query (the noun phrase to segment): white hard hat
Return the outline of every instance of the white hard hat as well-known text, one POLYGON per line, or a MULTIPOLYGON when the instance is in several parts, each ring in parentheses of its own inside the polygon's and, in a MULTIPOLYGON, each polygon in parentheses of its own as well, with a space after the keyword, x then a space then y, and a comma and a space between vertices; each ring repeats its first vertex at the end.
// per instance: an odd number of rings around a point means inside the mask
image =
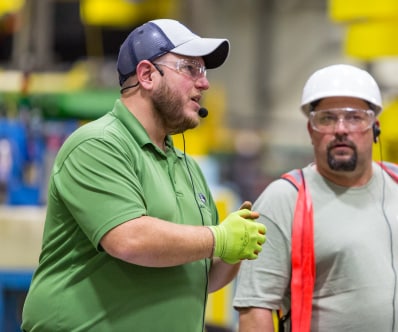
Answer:
POLYGON ((323 98, 332 97, 352 97, 362 99, 372 104, 372 108, 375 112, 376 116, 382 111, 382 102, 380 90, 374 78, 366 71, 350 65, 342 64, 337 64, 320 69, 310 76, 305 85, 303 91, 301 103, 301 110, 308 116, 311 109, 311 103, 323 98))

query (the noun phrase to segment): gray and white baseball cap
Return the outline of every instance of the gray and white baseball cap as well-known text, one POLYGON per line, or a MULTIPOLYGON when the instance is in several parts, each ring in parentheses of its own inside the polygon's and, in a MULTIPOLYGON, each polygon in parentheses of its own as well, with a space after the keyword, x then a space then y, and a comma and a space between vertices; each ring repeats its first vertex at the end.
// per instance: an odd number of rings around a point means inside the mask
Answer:
POLYGON ((181 55, 197 57, 203 57, 206 68, 211 69, 221 66, 225 61, 229 53, 230 44, 227 39, 207 38, 199 37, 178 21, 170 19, 156 19, 148 22, 138 27, 131 32, 121 46, 120 49, 117 62, 117 68, 119 75, 119 82, 121 86, 127 78, 135 73, 136 67, 140 61, 145 60, 151 61, 169 52, 181 55))

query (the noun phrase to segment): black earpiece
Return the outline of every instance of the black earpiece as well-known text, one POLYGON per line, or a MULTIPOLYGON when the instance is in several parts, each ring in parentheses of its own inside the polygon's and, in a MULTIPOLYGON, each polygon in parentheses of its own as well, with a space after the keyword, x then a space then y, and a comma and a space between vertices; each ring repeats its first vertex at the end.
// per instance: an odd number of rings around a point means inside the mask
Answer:
POLYGON ((378 123, 374 123, 372 126, 373 134, 373 139, 374 143, 377 143, 378 139, 379 134, 380 136, 381 131, 378 123))

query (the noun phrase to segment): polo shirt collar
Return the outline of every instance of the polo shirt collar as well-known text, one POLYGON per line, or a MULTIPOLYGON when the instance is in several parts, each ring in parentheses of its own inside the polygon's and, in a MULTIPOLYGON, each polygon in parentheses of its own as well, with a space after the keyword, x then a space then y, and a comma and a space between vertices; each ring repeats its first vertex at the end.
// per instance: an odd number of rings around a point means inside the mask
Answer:
MULTIPOLYGON (((117 99, 114 105, 112 112, 122 123, 142 148, 147 145, 153 146, 155 150, 163 155, 165 155, 164 151, 163 151, 152 142, 147 133, 145 129, 135 116, 130 112, 120 99, 117 99)), ((175 148, 171 136, 167 135, 166 138, 166 146, 174 151, 179 158, 183 158, 183 153, 179 150, 175 148)))

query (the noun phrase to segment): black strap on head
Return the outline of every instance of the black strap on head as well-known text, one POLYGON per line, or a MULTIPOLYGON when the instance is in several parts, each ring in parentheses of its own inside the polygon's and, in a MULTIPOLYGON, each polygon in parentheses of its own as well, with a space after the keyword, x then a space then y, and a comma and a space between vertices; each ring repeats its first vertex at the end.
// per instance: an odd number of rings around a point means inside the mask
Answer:
POLYGON ((135 83, 135 84, 124 87, 121 89, 120 88, 120 92, 121 94, 128 89, 135 87, 139 85, 139 82, 135 83))

